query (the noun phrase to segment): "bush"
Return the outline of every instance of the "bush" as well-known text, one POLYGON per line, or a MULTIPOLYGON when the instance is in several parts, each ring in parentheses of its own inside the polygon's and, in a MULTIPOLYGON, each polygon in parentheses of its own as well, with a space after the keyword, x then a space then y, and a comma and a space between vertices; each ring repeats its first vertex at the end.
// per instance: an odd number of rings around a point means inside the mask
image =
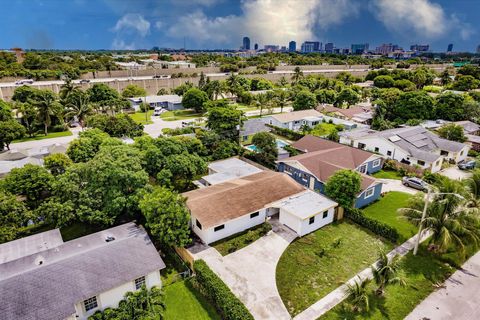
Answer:
POLYGON ((58 125, 55 125, 51 127, 50 127, 48 131, 51 132, 62 132, 67 131, 66 127, 65 126, 61 124, 56 124, 58 125))
POLYGON ((279 127, 267 124, 266 123, 267 126, 273 128, 272 133, 282 136, 290 140, 298 140, 304 137, 304 134, 299 133, 292 130, 279 127))
POLYGON ((345 208, 345 216, 347 217, 359 225, 371 231, 376 234, 385 238, 395 243, 398 241, 399 235, 397 230, 383 223, 373 219, 366 217, 359 209, 353 208, 345 208))
POLYGON ((254 318, 243 304, 232 292, 226 285, 208 266, 203 260, 196 260, 194 263, 194 269, 196 274, 195 283, 201 293, 210 301, 211 301, 224 320, 253 320, 254 318))

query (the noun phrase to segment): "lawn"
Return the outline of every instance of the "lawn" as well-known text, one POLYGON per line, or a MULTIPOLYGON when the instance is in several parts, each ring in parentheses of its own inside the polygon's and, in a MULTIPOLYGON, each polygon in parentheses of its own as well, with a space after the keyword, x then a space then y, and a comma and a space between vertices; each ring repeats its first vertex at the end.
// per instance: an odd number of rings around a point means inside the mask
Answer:
POLYGON ((212 320, 221 319, 212 305, 195 289, 191 283, 192 279, 187 279, 164 287, 164 299, 166 307, 164 315, 164 319, 169 320, 212 320))
POLYGON ((130 115, 133 120, 137 123, 144 124, 150 124, 154 122, 150 120, 153 113, 153 110, 149 110, 147 113, 147 120, 146 117, 146 113, 144 112, 138 112, 131 114, 130 115))
POLYGON ((402 243, 414 235, 419 230, 414 225, 397 213, 397 209, 406 206, 412 195, 402 192, 393 191, 388 193, 378 201, 361 210, 368 217, 382 222, 396 229, 400 236, 398 242, 402 243))
POLYGON ((161 118, 166 121, 173 121, 178 120, 193 119, 203 117, 203 114, 197 113, 193 110, 178 110, 176 111, 168 111, 161 114, 160 117, 161 118))
POLYGON ((383 169, 373 174, 372 176, 378 179, 389 179, 400 180, 402 179, 402 175, 399 174, 399 172, 391 170, 383 170, 383 169))
POLYGON ((21 142, 32 141, 41 140, 53 138, 68 136, 72 136, 72 132, 68 130, 67 131, 59 132, 53 132, 49 133, 45 136, 44 134, 38 134, 33 137, 27 137, 20 139, 18 139, 11 142, 13 143, 21 142))
MULTIPOLYGON (((404 257, 402 262, 401 273, 406 282, 406 286, 395 285, 387 286, 384 297, 379 297, 372 292, 370 295, 370 311, 362 313, 353 313, 347 300, 338 305, 320 318, 321 320, 340 319, 382 319, 399 320, 403 319, 423 300, 432 292, 435 290, 435 285, 442 282, 455 271, 455 270, 440 260, 440 258, 429 252, 422 245, 416 257, 411 253, 404 257)), ((369 287, 373 291, 376 285, 372 282, 369 287)))
POLYGON ((393 247, 391 243, 385 241, 368 231, 348 221, 331 224, 293 242, 282 255, 276 269, 276 282, 279 293, 284 303, 291 315, 296 315, 373 263, 376 259, 379 248, 389 250, 393 247))
POLYGON ((251 243, 257 240, 267 233, 271 228, 270 224, 266 223, 262 224, 250 229, 223 239, 216 242, 211 245, 213 247, 223 256, 241 249, 245 247, 251 243))
POLYGON ((328 123, 321 123, 317 125, 310 131, 310 135, 311 134, 315 136, 319 136, 320 137, 329 135, 336 127, 334 124, 328 123))

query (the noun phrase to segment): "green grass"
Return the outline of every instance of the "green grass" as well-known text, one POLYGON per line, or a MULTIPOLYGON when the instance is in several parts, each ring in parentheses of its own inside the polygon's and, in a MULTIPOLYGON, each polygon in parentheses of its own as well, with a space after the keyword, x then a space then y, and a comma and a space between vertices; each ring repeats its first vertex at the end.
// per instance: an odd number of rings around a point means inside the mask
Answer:
POLYGON ((408 201, 412 196, 406 193, 394 191, 388 193, 383 197, 379 198, 379 200, 363 209, 362 210, 367 217, 380 221, 396 229, 400 236, 398 242, 402 243, 415 235, 418 230, 415 226, 404 218, 401 214, 397 213, 397 209, 407 206, 408 201))
MULTIPOLYGON (((370 311, 361 313, 353 313, 347 300, 338 305, 318 319, 324 320, 337 319, 368 319, 379 320, 383 319, 398 320, 404 319, 414 308, 432 292, 435 290, 435 284, 441 283, 453 273, 454 269, 444 263, 440 258, 429 252, 422 245, 416 257, 411 253, 407 254, 402 260, 401 273, 406 281, 406 286, 394 285, 387 286, 383 297, 379 297, 372 292, 370 295, 370 311)), ((375 283, 372 282, 369 287, 372 291, 376 288, 375 283)))
POLYGON ((267 232, 271 229, 270 224, 266 223, 262 224, 250 229, 233 235, 216 242, 211 245, 213 247, 223 256, 243 248, 262 237, 267 232))
POLYGON ((276 269, 276 282, 279 293, 284 303, 291 315, 296 315, 320 299, 374 262, 380 247, 389 250, 394 246, 388 242, 348 221, 331 224, 293 242, 282 255, 276 269), (337 240, 341 243, 336 246, 337 240))
POLYGON ((326 136, 332 132, 337 127, 333 124, 329 123, 321 123, 312 128, 312 129, 309 133, 315 136, 320 136, 318 137, 326 136))
POLYGON ((150 120, 153 113, 153 110, 149 110, 147 113, 147 120, 146 117, 146 113, 144 112, 138 112, 131 114, 130 113, 130 117, 137 123, 144 124, 150 124, 154 122, 150 120))
POLYGON ((67 131, 59 132, 53 132, 49 133, 45 136, 44 134, 38 134, 33 137, 27 137, 20 139, 18 139, 11 142, 13 143, 30 141, 42 140, 47 139, 60 137, 71 136, 72 134, 72 132, 68 130, 67 131))
POLYGON ((191 279, 181 281, 164 287, 164 299, 166 307, 164 315, 166 320, 220 320, 221 318, 217 313, 213 306, 195 289, 191 283, 191 279))
POLYGON ((203 117, 203 114, 197 113, 193 110, 178 110, 176 111, 168 111, 161 114, 160 117, 161 118, 166 121, 173 121, 178 120, 193 119, 203 117))
POLYGON ((389 179, 400 180, 402 179, 402 175, 399 174, 399 172, 391 170, 383 170, 383 169, 373 174, 372 176, 378 179, 389 179))

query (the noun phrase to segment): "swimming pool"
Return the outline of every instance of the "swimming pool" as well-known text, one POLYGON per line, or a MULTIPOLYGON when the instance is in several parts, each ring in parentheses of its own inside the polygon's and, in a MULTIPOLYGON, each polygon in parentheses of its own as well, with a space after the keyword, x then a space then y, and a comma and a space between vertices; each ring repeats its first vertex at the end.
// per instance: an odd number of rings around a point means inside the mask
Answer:
MULTIPOLYGON (((276 139, 277 148, 279 148, 279 149, 289 145, 288 143, 282 140, 278 139, 276 139)), ((247 149, 251 151, 256 152, 258 151, 256 146, 252 144, 245 147, 247 149)))

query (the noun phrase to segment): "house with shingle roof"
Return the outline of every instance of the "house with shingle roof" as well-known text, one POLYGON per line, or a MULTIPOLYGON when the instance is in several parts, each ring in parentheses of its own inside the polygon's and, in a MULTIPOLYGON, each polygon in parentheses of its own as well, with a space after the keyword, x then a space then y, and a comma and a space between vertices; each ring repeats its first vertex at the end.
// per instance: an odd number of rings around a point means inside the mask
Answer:
POLYGON ((382 169, 382 157, 376 154, 361 150, 317 137, 313 136, 306 136, 291 145, 303 153, 299 155, 277 161, 278 171, 287 173, 300 184, 310 189, 324 194, 325 184, 332 175, 339 170, 346 169, 354 170, 360 173, 361 177, 361 190, 355 202, 355 208, 363 207, 376 200, 381 195, 382 187, 382 183, 369 175, 382 169))
POLYGON ((138 290, 143 284, 148 288, 161 285, 160 270, 166 267, 144 229, 133 223, 128 223, 69 241, 64 242, 58 229, 34 235, 0 245, 0 319, 5 320, 17 320, 86 319, 98 310, 110 307, 115 308, 127 292, 138 290))
POLYGON ((448 140, 441 138, 435 134, 420 126, 397 128, 383 131, 379 131, 368 129, 359 129, 340 133, 340 142, 357 148, 378 153, 389 158, 408 165, 417 166, 423 169, 428 169, 433 173, 441 170, 443 160, 452 161, 457 163, 466 159, 470 147, 466 144, 448 140))

